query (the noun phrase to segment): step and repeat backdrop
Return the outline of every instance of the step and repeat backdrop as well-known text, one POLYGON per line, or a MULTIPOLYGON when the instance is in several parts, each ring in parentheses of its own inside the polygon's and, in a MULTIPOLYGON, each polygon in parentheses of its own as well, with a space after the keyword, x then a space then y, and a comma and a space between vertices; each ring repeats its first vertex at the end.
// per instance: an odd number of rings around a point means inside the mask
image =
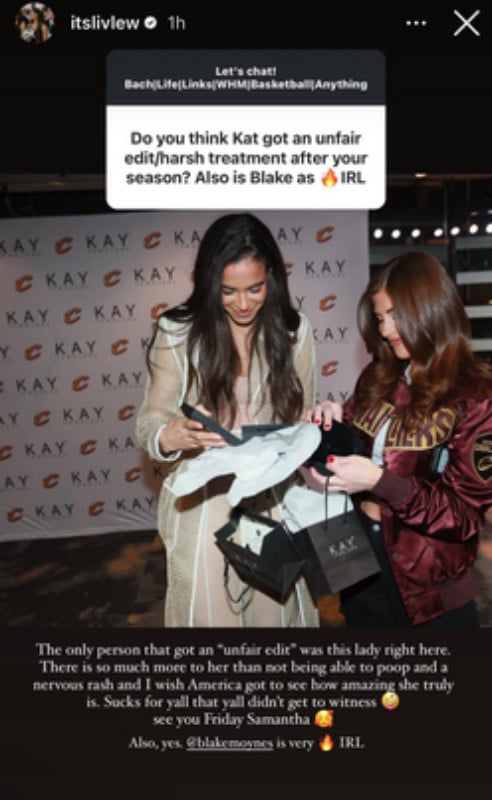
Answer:
MULTIPOLYGON (((203 212, 115 213, 104 215, 1 220, 0 231, 0 541, 96 534, 154 528, 160 476, 140 449, 135 436, 135 417, 143 397, 146 375, 145 354, 154 321, 163 310, 184 300, 190 293, 194 260, 203 232, 220 212, 203 212)), ((367 212, 278 212, 255 212, 270 228, 278 242, 287 265, 293 304, 308 315, 316 335, 320 399, 343 401, 352 390, 356 376, 368 358, 356 328, 356 304, 369 276, 367 212)))

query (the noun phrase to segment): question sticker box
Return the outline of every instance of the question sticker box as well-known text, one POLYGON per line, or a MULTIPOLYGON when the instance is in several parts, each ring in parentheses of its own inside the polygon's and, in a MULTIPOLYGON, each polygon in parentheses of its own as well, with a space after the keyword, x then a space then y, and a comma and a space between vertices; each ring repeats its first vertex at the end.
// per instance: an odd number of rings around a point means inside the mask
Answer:
POLYGON ((106 69, 106 201, 114 210, 217 209, 378 209, 386 200, 386 138, 385 63, 383 54, 376 50, 149 50, 119 51, 108 53, 106 69))

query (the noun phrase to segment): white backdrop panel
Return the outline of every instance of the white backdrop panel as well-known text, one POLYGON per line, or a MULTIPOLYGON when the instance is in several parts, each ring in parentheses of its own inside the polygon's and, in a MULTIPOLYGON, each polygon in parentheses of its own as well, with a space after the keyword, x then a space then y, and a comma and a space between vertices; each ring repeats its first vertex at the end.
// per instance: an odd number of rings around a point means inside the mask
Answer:
MULTIPOLYGON (((0 538, 5 541, 155 528, 158 478, 139 448, 134 434, 136 412, 142 400, 146 375, 145 354, 154 317, 166 306, 172 306, 189 295, 194 258, 202 234, 219 212, 147 212, 86 216, 5 220, 0 223, 0 264, 2 287, 0 302, 0 538)), ((356 304, 369 276, 367 212, 285 211, 281 212, 256 212, 270 227, 287 262, 293 303, 310 318, 317 340, 320 397, 344 401, 367 357, 356 329, 356 304)))

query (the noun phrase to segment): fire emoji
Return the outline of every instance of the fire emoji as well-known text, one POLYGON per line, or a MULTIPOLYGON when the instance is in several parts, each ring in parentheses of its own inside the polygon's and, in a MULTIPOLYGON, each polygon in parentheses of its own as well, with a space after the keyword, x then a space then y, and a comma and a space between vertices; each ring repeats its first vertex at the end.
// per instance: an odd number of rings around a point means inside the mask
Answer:
POLYGON ((328 752, 332 750, 334 746, 333 739, 327 734, 319 740, 319 745, 320 749, 324 752, 328 752))
POLYGON ((338 179, 335 172, 330 168, 321 179, 322 182, 325 187, 330 188, 334 187, 338 183, 338 179))
POLYGON ((334 720, 334 715, 333 710, 323 709, 317 711, 314 720, 314 724, 319 727, 332 727, 334 720))

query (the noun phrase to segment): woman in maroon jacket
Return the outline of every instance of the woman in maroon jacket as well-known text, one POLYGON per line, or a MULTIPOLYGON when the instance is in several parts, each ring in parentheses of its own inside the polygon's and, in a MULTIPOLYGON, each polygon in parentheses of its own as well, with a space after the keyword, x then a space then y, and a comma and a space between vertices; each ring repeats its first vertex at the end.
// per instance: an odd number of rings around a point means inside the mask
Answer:
MULTIPOLYGON (((492 507, 492 369, 473 355, 470 325, 455 284, 438 261, 425 253, 414 252, 398 257, 375 272, 357 307, 359 330, 373 359, 358 378, 354 392, 344 406, 327 401, 313 408, 308 419, 330 425, 332 418, 349 423, 366 442, 367 456, 329 457, 329 492, 344 491, 353 496, 380 562, 382 572, 341 592, 341 609, 348 625, 373 627, 404 626, 460 627, 478 626, 472 566, 477 554, 478 538, 487 508, 492 507)), ((313 471, 314 476, 322 483, 327 479, 313 471)))

